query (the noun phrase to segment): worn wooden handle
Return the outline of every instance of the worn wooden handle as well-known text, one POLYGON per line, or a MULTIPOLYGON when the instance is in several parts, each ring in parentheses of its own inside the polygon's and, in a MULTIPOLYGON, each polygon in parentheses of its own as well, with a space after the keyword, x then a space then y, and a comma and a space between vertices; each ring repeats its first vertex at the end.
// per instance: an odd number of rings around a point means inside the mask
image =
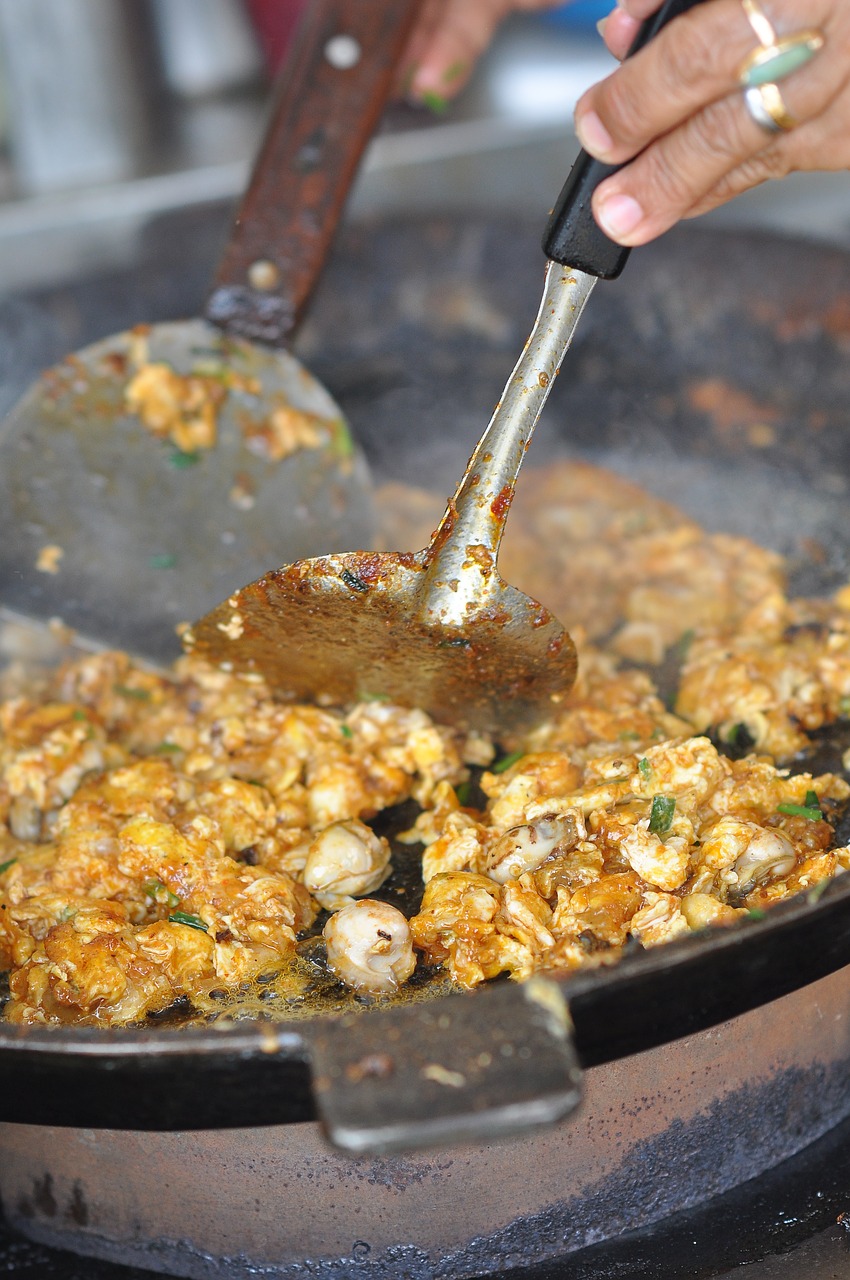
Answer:
POLYGON ((207 304, 206 316, 225 330, 272 345, 285 344, 321 272, 359 161, 383 111, 406 40, 422 0, 310 0, 277 84, 270 119, 246 193, 243 198, 207 304))

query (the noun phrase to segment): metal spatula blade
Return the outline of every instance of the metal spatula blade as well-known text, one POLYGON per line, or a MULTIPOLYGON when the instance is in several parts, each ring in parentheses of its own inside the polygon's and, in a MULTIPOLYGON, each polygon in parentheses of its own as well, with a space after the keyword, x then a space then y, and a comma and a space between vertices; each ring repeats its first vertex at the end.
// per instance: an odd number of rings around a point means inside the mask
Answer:
POLYGON ((285 545, 303 557, 326 545, 354 547, 369 543, 373 521, 369 473, 330 394, 292 356, 228 337, 201 319, 153 326, 143 334, 122 332, 83 350, 42 377, 15 408, 0 431, 0 503, 4 531, 0 546, 0 598, 7 607, 40 619, 59 617, 69 626, 155 660, 166 661, 180 653, 176 625, 192 618, 249 573, 261 574, 285 545), (208 379, 222 379, 215 448, 186 452, 150 433, 127 407, 124 393, 133 373, 133 353, 142 343, 151 362, 164 362, 180 375, 202 370, 208 379), (278 459, 268 425, 276 409, 304 414, 316 442, 278 459))
POLYGON ((186 648, 222 665, 259 673, 277 690, 340 704, 375 696, 424 709, 443 722, 504 735, 522 731, 549 717, 571 688, 576 674, 575 646, 564 628, 541 604, 504 582, 496 570, 497 555, 517 479, 530 439, 595 279, 550 263, 543 299, 534 329, 429 548, 416 553, 357 553, 322 557, 283 567, 238 591, 185 634, 186 648))
POLYGON ((287 341, 319 275, 359 161, 391 90, 397 65, 422 0, 311 0, 279 84, 265 136, 219 267, 206 313, 219 327, 202 320, 146 326, 144 360, 133 357, 143 338, 137 331, 116 335, 76 354, 47 372, 0 427, 0 604, 43 621, 55 616, 93 639, 158 662, 179 654, 175 625, 209 608, 236 585, 286 556, 311 556, 339 547, 369 546, 373 532, 372 495, 366 461, 347 434, 339 408, 306 369, 280 347, 287 341), (125 404, 126 387, 140 364, 160 363, 179 375, 199 373, 218 386, 216 446, 176 451, 151 434, 125 404), (275 411, 309 414, 307 436, 292 450, 269 429, 275 411))

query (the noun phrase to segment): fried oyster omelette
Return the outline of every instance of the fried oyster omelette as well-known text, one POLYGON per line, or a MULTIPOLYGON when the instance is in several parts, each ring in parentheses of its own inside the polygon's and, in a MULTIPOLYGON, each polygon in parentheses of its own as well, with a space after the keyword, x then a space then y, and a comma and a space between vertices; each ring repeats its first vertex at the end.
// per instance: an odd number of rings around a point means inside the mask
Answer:
MULTIPOLYGON (((468 989, 504 973, 515 979, 614 962, 626 947, 651 947, 699 929, 732 925, 795 893, 815 891, 850 866, 850 848, 836 847, 835 824, 850 795, 844 773, 805 771, 812 733, 850 716, 850 586, 828 600, 788 600, 781 558, 741 538, 706 533, 674 508, 612 475, 577 462, 524 475, 502 555, 502 573, 545 602, 572 631, 581 655, 579 680, 557 717, 522 741, 497 743, 436 724, 425 713, 375 701, 344 709, 293 704, 273 698, 261 682, 184 658, 167 674, 152 673, 118 652, 88 655, 34 677, 13 662, 2 677, 0 712, 0 963, 10 976, 5 1018, 16 1023, 138 1024, 179 1007, 207 1014, 234 993, 272 983, 276 1016, 290 1016, 321 969, 326 989, 349 990, 366 1000, 412 991, 422 971, 468 989), (421 862, 422 894, 388 893, 394 862, 421 862), (665 703, 654 679, 674 657, 677 688, 665 703), (389 814, 406 815, 393 847, 384 833, 389 814)), ((391 485, 381 495, 387 545, 421 545, 441 511, 435 497, 391 485)))

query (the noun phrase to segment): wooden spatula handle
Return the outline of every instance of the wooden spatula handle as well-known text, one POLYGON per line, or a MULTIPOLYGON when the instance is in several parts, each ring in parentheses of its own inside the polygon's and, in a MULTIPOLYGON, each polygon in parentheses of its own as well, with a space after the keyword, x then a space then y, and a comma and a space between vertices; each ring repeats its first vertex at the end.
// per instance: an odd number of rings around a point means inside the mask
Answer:
POLYGON ((277 84, 269 122, 246 193, 243 198, 206 309, 208 318, 224 329, 272 345, 284 345, 319 276, 363 151, 377 124, 392 87, 394 74, 422 0, 310 0, 277 84))

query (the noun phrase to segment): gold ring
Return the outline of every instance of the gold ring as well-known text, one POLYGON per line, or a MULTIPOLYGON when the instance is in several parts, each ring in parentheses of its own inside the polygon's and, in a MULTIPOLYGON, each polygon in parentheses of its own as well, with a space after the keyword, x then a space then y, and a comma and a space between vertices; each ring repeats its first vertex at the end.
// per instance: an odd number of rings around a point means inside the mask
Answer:
MULTIPOLYGON (((778 37, 772 25, 756 0, 740 0, 746 17, 759 42, 758 46, 745 60, 738 72, 739 83, 746 89, 763 87, 787 76, 810 61, 825 45, 825 37, 818 28, 803 29, 784 37, 778 37)), ((785 129, 791 126, 779 125, 785 129)))
POLYGON ((748 112, 753 121, 768 133, 773 134, 789 131, 798 123, 786 107, 778 86, 773 83, 769 83, 745 88, 745 103, 748 112))

